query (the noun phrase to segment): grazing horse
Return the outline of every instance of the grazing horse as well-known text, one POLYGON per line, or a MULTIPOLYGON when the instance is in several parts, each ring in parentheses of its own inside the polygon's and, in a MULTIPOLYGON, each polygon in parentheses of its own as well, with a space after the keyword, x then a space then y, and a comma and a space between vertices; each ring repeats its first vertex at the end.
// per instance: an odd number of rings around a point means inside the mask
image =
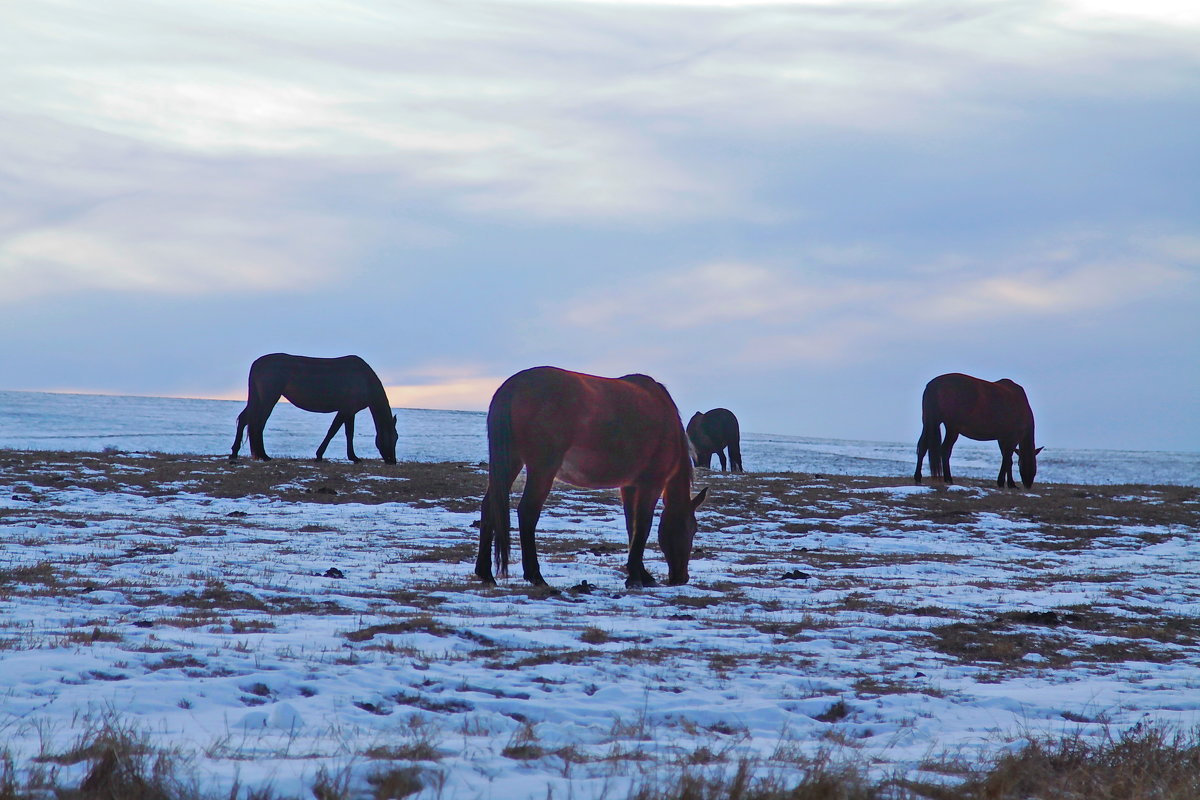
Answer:
POLYGON ((316 454, 316 460, 322 460, 327 447, 339 428, 344 426, 349 460, 359 462, 353 447, 354 419, 358 411, 369 407, 376 427, 375 443, 385 463, 396 464, 397 425, 382 383, 376 374, 362 358, 352 355, 335 358, 319 358, 275 353, 262 356, 254 361, 249 372, 247 405, 237 418, 237 428, 230 459, 235 460, 241 447, 243 432, 248 427, 248 440, 253 459, 270 460, 263 445, 263 433, 267 419, 281 395, 302 410, 320 413, 337 413, 316 454))
POLYGON ((698 467, 710 468, 713 454, 718 456, 722 471, 726 470, 727 463, 724 449, 728 448, 729 458, 729 469, 734 472, 743 472, 740 448, 740 433, 738 421, 732 412, 724 408, 715 408, 706 413, 696 412, 687 424, 686 431, 695 452, 693 464, 698 467))
POLYGON ((1024 388, 1007 378, 992 382, 959 373, 937 376, 926 385, 922 400, 923 427, 918 443, 918 460, 913 480, 920 484, 922 462, 928 450, 931 475, 953 484, 950 466, 951 451, 959 435, 980 441, 997 440, 1003 457, 997 481, 999 487, 1015 487, 1012 472, 1012 456, 1015 451, 1019 458, 1019 470, 1024 487, 1031 488, 1037 471, 1036 456, 1043 449, 1034 445, 1034 418, 1024 388), (946 431, 944 440, 941 436, 942 424, 946 431))
POLYGON ((656 582, 644 566, 643 555, 658 500, 663 499, 658 539, 669 568, 668 582, 674 586, 689 581, 688 566, 697 525, 695 511, 705 497, 707 488, 693 498, 690 493, 692 470, 686 438, 676 405, 663 385, 644 375, 604 378, 543 366, 522 371, 507 379, 495 393, 488 411, 489 485, 481 505, 480 542, 475 574, 487 584, 494 584, 491 556, 492 547, 501 577, 508 575, 510 540, 509 493, 523 465, 526 470, 525 488, 517 508, 524 578, 534 585, 545 586, 535 549, 535 530, 545 501, 556 477, 575 485, 590 488, 620 488, 629 545, 626 586, 631 587, 653 586, 656 582))

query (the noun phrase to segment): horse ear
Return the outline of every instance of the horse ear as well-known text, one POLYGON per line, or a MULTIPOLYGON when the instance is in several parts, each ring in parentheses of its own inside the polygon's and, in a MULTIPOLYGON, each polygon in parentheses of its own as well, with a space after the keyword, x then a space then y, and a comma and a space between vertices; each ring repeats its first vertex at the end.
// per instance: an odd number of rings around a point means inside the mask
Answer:
POLYGON ((393 423, 397 423, 397 415, 393 415, 393 423))
POLYGON ((705 488, 700 491, 692 501, 691 503, 693 511, 699 507, 704 501, 707 495, 708 489, 707 485, 705 488))
POLYGON ((1044 445, 1043 447, 1039 447, 1035 449, 1034 454, 1035 455, 1040 454, 1044 448, 1044 445))

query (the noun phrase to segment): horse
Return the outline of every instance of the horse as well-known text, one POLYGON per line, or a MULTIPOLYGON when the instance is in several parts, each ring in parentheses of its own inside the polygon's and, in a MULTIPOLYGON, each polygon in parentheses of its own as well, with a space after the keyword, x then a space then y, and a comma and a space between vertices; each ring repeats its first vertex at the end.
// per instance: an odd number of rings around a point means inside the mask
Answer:
POLYGON ((686 426, 686 431, 695 452, 693 462, 695 466, 710 468, 713 454, 718 456, 722 471, 726 470, 727 463, 724 449, 728 448, 729 460, 729 469, 734 472, 743 472, 740 448, 740 433, 738 421, 732 412, 724 408, 715 408, 706 413, 696 412, 686 426))
POLYGON ((644 566, 643 555, 660 495, 663 501, 658 540, 669 567, 668 584, 677 585, 689 582, 688 566, 697 525, 695 513, 707 494, 707 487, 693 498, 691 494, 692 467, 686 438, 677 407, 664 386, 646 375, 632 374, 610 379, 542 365, 519 372, 507 379, 494 394, 487 413, 489 480, 481 505, 479 552, 474 573, 486 584, 495 585, 491 557, 493 548, 501 577, 508 575, 510 540, 509 497, 512 485, 523 466, 526 471, 525 486, 517 509, 524 579, 537 586, 545 586, 535 548, 535 529, 555 478, 586 488, 620 488, 628 541, 627 588, 653 587, 657 583, 644 566))
POLYGON ((248 438, 252 458, 270 460, 264 449, 263 434, 266 422, 281 395, 302 410, 320 413, 337 412, 327 434, 316 452, 316 461, 322 461, 327 447, 339 428, 344 426, 349 461, 358 462, 353 445, 354 419, 358 411, 369 407, 376 427, 375 443, 385 463, 396 464, 397 424, 381 381, 369 365, 360 356, 352 355, 335 358, 321 358, 275 353, 262 356, 253 362, 249 372, 247 405, 237 418, 237 428, 229 461, 237 459, 244 430, 248 428, 248 438))
POLYGON ((1034 444, 1034 417, 1024 389, 1008 378, 992 382, 959 373, 937 376, 927 384, 922 397, 922 431, 918 440, 918 458, 914 480, 920 484, 922 462, 928 450, 931 476, 940 477, 948 484, 953 483, 950 467, 951 452, 959 434, 980 441, 997 440, 1002 457, 997 483, 999 487, 1015 488, 1012 472, 1012 455, 1017 452, 1022 483, 1028 490, 1033 484, 1037 469, 1036 456, 1042 449, 1034 444), (942 424, 946 430, 945 438, 940 437, 942 424))

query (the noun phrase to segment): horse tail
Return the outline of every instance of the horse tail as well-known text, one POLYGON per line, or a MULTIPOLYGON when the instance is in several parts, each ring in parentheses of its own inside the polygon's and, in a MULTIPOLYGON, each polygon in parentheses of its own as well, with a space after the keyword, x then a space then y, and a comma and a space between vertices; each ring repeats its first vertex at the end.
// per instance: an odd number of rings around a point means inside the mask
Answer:
POLYGON ((738 472, 743 472, 742 457, 740 447, 740 429, 735 418, 732 425, 728 442, 728 449, 731 471, 738 472))
POLYGON ((939 422, 925 423, 922 434, 928 451, 929 464, 931 477, 942 478, 942 447, 941 426, 939 422))
MULTIPOLYGON (((920 456, 922 450, 927 451, 931 478, 941 478, 943 473, 941 424, 937 407, 936 392, 931 381, 922 396, 922 421, 923 425, 918 450, 920 456)), ((918 475, 920 466, 918 461, 918 475)))
POLYGON ((511 409, 502 404, 495 404, 489 411, 487 423, 489 455, 489 483, 485 524, 493 531, 493 553, 499 577, 507 577, 510 560, 511 541, 510 494, 511 483, 512 443, 513 439, 511 409))

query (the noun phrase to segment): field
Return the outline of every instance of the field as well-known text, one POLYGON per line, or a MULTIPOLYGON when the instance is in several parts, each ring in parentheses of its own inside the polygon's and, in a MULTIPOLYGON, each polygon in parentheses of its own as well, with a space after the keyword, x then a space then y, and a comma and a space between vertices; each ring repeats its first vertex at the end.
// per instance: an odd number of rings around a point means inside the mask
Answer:
MULTIPOLYGON (((1179 732, 1189 754, 1200 717, 1200 490, 1190 487, 1037 485, 1029 493, 972 482, 949 488, 893 480, 796 474, 698 475, 697 486, 710 485, 687 586, 626 591, 622 572, 625 538, 616 494, 556 487, 543 516, 538 541, 544 575, 560 592, 533 591, 516 575, 492 589, 473 579, 478 503, 487 479, 481 464, 260 462, 188 456, 0 451, 0 798, 91 786, 121 778, 125 755, 172 793, 143 796, 565 798, 686 796, 670 786, 787 786, 838 774, 865 793, 821 796, 929 796, 978 779, 978 769, 1048 739, 1088 747, 1179 732)), ((653 547, 646 565, 661 577, 666 567, 653 547)))

